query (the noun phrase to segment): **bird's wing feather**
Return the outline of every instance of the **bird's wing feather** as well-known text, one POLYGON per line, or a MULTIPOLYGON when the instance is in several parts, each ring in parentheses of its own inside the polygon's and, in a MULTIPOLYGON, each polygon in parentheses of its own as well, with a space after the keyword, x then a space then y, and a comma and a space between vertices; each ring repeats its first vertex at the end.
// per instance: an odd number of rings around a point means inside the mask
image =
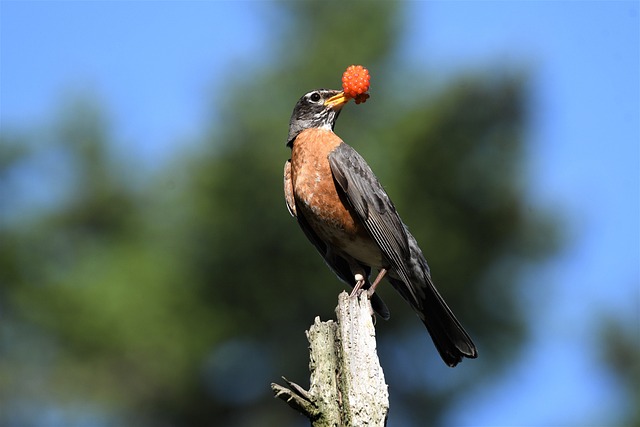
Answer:
POLYGON ((294 217, 297 217, 296 211, 294 195, 292 176, 291 169, 291 161, 290 159, 285 162, 284 171, 284 189, 285 199, 289 213, 294 217))
POLYGON ((339 188, 344 192, 348 201, 362 221, 367 230, 386 256, 394 271, 387 277, 392 284, 411 305, 425 324, 441 356, 449 366, 455 366, 464 357, 477 358, 477 352, 473 343, 442 298, 431 281, 428 266, 416 242, 405 227, 387 194, 363 158, 353 148, 343 143, 328 155, 332 172, 339 188), (394 277, 396 273, 400 280, 394 277))
POLYGON ((412 286, 407 264, 410 254, 407 232, 391 200, 364 159, 349 145, 342 143, 329 154, 329 162, 334 177, 340 188, 370 234, 390 263, 407 285, 413 299, 418 300, 412 286))

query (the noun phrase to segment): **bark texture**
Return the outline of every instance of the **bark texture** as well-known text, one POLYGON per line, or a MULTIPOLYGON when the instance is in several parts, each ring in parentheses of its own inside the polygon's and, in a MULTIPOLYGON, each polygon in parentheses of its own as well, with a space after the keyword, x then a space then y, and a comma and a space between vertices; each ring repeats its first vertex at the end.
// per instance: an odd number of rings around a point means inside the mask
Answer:
POLYGON ((274 383, 270 385, 276 396, 282 399, 309 418, 313 427, 346 426, 385 426, 389 407, 388 392, 376 350, 376 344, 371 305, 365 291, 358 297, 351 297, 344 291, 339 296, 336 310, 337 320, 323 322, 317 317, 306 334, 310 344, 310 387, 308 391, 285 378, 286 387, 274 383))

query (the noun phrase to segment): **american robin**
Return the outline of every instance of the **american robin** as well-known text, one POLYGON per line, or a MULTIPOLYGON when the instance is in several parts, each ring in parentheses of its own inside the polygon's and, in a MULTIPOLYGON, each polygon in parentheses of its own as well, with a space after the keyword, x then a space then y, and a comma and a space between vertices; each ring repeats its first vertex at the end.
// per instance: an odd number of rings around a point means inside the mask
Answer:
POLYGON ((297 220, 306 236, 315 246, 331 269, 339 278, 353 287, 352 295, 364 288, 369 293, 373 309, 386 320, 390 312, 374 290, 384 276, 410 305, 423 322, 444 362, 451 367, 456 366, 464 357, 477 358, 476 347, 434 286, 427 263, 416 241, 400 218, 392 202, 367 163, 354 149, 342 141, 333 131, 339 113, 349 99, 342 91, 319 89, 307 93, 299 99, 291 115, 287 144, 292 149, 291 158, 284 165, 284 192, 289 211, 297 220), (368 279, 373 268, 380 271, 372 284, 368 279))

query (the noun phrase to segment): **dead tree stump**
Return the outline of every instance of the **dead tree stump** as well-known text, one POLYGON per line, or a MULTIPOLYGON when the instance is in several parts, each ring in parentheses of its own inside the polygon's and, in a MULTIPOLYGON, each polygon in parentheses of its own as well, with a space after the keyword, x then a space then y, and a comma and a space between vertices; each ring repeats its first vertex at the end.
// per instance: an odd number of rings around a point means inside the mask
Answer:
POLYGON ((282 399, 309 418, 313 427, 343 426, 348 427, 373 426, 385 426, 389 407, 388 392, 376 350, 375 332, 370 303, 365 291, 359 298, 352 298, 344 291, 339 296, 336 310, 337 320, 323 322, 317 317, 306 334, 310 344, 310 387, 308 391, 283 377, 289 388, 274 383, 270 385, 276 396, 282 399))

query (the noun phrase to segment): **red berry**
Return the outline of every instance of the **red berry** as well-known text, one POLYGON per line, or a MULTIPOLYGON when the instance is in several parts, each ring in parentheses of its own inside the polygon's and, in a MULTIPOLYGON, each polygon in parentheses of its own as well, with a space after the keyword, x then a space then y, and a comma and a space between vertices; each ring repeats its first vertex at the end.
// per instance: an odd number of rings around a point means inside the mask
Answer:
POLYGON ((350 65, 343 74, 342 79, 342 85, 344 93, 350 98, 354 98, 357 104, 365 102, 368 97, 367 91, 368 91, 370 84, 370 76, 368 70, 360 65, 350 65))

